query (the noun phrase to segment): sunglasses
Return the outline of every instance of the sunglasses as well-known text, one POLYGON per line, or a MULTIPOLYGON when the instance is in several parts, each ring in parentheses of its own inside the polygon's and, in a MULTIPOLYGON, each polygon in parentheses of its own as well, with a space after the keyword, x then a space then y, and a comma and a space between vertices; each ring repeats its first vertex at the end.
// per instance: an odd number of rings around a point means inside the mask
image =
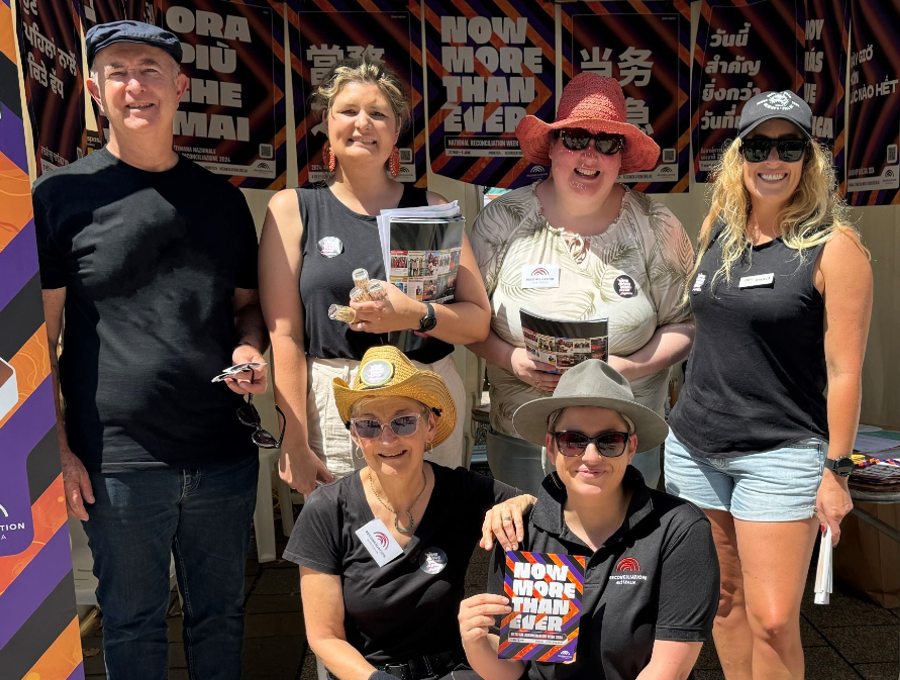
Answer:
POLYGON ((402 415, 394 417, 389 423, 385 424, 376 419, 368 418, 351 419, 351 425, 355 433, 360 437, 366 439, 373 439, 381 436, 385 428, 389 426, 393 433, 399 437, 404 437, 412 435, 417 431, 420 418, 419 414, 412 414, 408 415, 402 415))
POLYGON ((577 431, 557 431, 552 433, 558 449, 563 456, 574 457, 583 455, 590 443, 594 444, 601 456, 609 458, 619 457, 624 453, 631 433, 614 431, 605 432, 592 437, 577 431))
POLYGON ((808 147, 808 141, 804 139, 789 138, 785 139, 776 139, 765 137, 753 137, 742 140, 740 150, 745 160, 752 163, 760 163, 767 160, 773 146, 777 149, 778 156, 781 161, 793 163, 802 159, 808 147))
POLYGON ((624 137, 620 135, 601 133, 593 134, 583 129, 564 129, 559 132, 559 136, 565 148, 572 151, 579 151, 587 148, 591 140, 593 140, 595 149, 600 153, 606 155, 614 155, 623 150, 625 143, 624 137))
POLYGON ((285 429, 285 416, 281 409, 275 404, 275 408, 280 420, 280 436, 276 439, 274 435, 261 427, 261 416, 252 402, 252 395, 248 394, 247 399, 236 411, 239 422, 246 426, 254 428, 251 438, 254 444, 261 448, 271 449, 280 448, 284 437, 285 429))

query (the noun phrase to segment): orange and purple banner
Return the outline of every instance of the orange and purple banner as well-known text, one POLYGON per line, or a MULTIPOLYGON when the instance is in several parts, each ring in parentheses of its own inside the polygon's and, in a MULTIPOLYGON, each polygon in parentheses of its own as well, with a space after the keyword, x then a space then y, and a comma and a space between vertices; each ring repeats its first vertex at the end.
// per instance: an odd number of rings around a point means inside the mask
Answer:
POLYGON ((154 0, 155 23, 173 32, 181 40, 184 51, 182 70, 191 80, 175 118, 175 150, 213 172, 230 177, 232 184, 243 188, 280 189, 286 185, 286 112, 283 13, 285 5, 277 0, 240 1, 210 0, 154 0))
POLYGON ((802 92, 804 57, 806 50, 804 0, 702 0, 699 23, 694 50, 694 76, 692 80, 692 141, 695 179, 704 183, 718 162, 723 150, 736 135, 739 116, 744 102, 759 92, 788 90, 802 92))
POLYGON ((689 190, 690 136, 690 5, 686 0, 670 1, 580 2, 562 5, 562 47, 564 76, 566 81, 583 71, 591 71, 618 79, 625 93, 628 119, 655 140, 662 150, 656 168, 621 176, 621 180, 640 190, 654 193, 683 192, 689 190))
POLYGON ((556 87, 554 5, 541 0, 513 4, 504 0, 429 0, 424 3, 425 19, 426 74, 429 112, 429 147, 432 172, 451 178, 478 185, 514 188, 546 177, 548 168, 524 161, 514 132, 518 123, 528 113, 550 122, 554 119, 556 87))
POLYGON ((418 17, 418 2, 414 2, 416 13, 395 0, 295 0, 291 3, 297 13, 298 21, 290 37, 292 46, 298 46, 292 58, 292 74, 294 81, 299 184, 324 180, 328 175, 322 156, 322 149, 326 140, 321 111, 309 108, 310 97, 332 67, 341 60, 369 56, 383 61, 404 83, 409 102, 411 115, 410 127, 400 135, 397 145, 400 155, 400 181, 415 183, 424 187, 426 179, 425 148, 425 105, 422 80, 421 23, 418 17))
MULTIPOLYGON (((43 316, 21 99, 19 91, 13 19, 9 0, 0 0, 0 131, 0 188, 3 216, 0 226, 0 437, 0 462, 4 471, 0 479, 0 675, 4 678, 54 678, 74 680, 84 678, 78 620, 76 615, 66 510, 56 435, 56 423, 46 330, 43 316)), ((69 7, 68 2, 53 3, 40 1, 40 11, 49 14, 69 7)))
POLYGON ((854 206, 900 204, 900 164, 898 160, 898 146, 900 142, 900 92, 897 87, 900 76, 900 47, 897 42, 898 11, 896 1, 874 2, 851 0, 851 27, 849 106, 849 133, 847 163, 847 189, 849 202, 854 206))
POLYGON ((76 11, 71 2, 60 1, 17 0, 17 27, 26 97, 31 124, 38 175, 73 162, 83 155, 83 138, 85 126, 82 62, 82 50, 76 11))
POLYGON ((832 149, 838 181, 843 182, 844 172, 846 137, 845 132, 845 86, 847 54, 849 35, 847 0, 807 0, 805 25, 806 51, 804 57, 804 81, 802 95, 813 111, 813 137, 832 149))

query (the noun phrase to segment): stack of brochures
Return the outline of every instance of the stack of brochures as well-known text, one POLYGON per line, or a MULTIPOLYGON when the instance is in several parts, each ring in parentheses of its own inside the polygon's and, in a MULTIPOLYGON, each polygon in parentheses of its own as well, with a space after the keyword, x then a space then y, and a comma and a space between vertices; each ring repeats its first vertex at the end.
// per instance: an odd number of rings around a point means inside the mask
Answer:
MULTIPOLYGON (((445 204, 382 210, 377 219, 383 259, 389 281, 411 298, 424 302, 449 303, 454 301, 465 223, 457 201, 445 204)), ((408 331, 392 334, 390 342, 407 352, 419 346, 423 340, 408 331)))

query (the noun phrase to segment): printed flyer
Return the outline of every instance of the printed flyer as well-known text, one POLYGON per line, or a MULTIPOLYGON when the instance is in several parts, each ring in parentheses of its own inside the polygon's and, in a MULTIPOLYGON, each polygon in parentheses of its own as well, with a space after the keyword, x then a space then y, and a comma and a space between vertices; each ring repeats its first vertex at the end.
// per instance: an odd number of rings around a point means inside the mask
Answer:
POLYGON ((587 320, 562 320, 545 317, 520 309, 520 318, 526 350, 532 358, 555 367, 558 374, 588 359, 601 359, 605 361, 608 356, 608 318, 602 318, 587 320))
POLYGON ((561 554, 518 551, 506 551, 505 557, 504 594, 510 599, 513 611, 501 620, 498 658, 557 663, 570 663, 575 662, 580 620, 586 557, 561 554))

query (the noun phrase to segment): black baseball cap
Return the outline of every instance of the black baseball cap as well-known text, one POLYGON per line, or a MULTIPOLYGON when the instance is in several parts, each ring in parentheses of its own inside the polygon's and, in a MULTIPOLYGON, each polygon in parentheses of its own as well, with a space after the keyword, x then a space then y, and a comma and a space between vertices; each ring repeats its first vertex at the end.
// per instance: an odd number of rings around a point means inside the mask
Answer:
POLYGON ((795 124, 805 133, 808 138, 812 140, 812 112, 808 104, 801 98, 793 92, 785 90, 780 92, 770 91, 758 94, 747 101, 741 112, 738 125, 738 135, 741 139, 763 122, 774 119, 785 119, 795 124))
POLYGON ((180 64, 182 57, 182 48, 179 39, 171 32, 151 24, 133 20, 120 20, 96 25, 88 30, 85 37, 87 62, 91 66, 97 53, 110 45, 121 42, 139 43, 162 49, 180 64))

